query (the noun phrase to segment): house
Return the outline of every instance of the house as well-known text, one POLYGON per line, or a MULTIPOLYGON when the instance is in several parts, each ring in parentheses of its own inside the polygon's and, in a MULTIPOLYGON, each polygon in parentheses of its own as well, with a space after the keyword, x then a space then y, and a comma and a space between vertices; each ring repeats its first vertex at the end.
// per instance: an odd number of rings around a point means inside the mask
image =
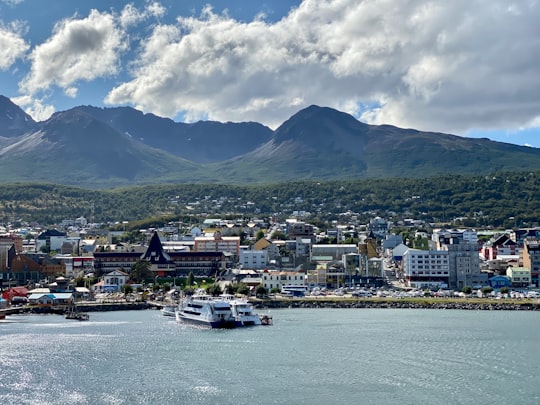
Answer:
POLYGON ((121 291, 123 286, 126 284, 129 278, 129 274, 119 270, 114 271, 106 274, 103 278, 104 283, 102 289, 105 290, 121 291))
POLYGON ((2 298, 6 299, 10 303, 14 297, 24 297, 26 298, 28 294, 28 289, 25 287, 12 287, 7 289, 2 292, 2 298))
POLYGON ((28 298, 29 304, 32 305, 46 306, 50 306, 54 305, 54 294, 49 293, 47 294, 41 293, 37 293, 35 294, 31 294, 28 298))
POLYGON ((69 293, 37 293, 29 295, 28 300, 29 304, 34 305, 48 306, 57 305, 72 305, 74 301, 73 294, 69 293))
POLYGON ((511 239, 509 235, 503 234, 491 239, 483 246, 481 251, 483 255, 486 260, 494 260, 501 256, 516 255, 520 252, 515 241, 511 239))
POLYGON ((509 266, 506 271, 506 276, 510 279, 512 287, 519 288, 527 288, 531 283, 531 269, 524 267, 513 267, 509 266))

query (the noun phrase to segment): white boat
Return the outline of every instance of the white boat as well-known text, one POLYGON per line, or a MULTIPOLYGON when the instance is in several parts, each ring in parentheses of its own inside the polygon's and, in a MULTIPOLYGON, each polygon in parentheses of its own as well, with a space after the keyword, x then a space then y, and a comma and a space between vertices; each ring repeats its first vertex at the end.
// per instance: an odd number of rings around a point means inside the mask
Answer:
POLYGON ((272 318, 268 316, 263 316, 256 313, 254 311, 253 305, 244 299, 238 298, 230 294, 223 294, 219 297, 230 304, 232 314, 236 321, 236 325, 239 327, 250 326, 267 325, 271 324, 272 318))
POLYGON ((176 311, 176 320, 181 322, 201 325, 213 328, 235 328, 237 323, 231 312, 231 307, 229 303, 221 299, 217 299, 207 294, 198 294, 188 297, 181 301, 176 311))
POLYGON ((177 305, 165 305, 161 310, 161 314, 164 316, 171 317, 175 317, 176 315, 176 313, 177 305))

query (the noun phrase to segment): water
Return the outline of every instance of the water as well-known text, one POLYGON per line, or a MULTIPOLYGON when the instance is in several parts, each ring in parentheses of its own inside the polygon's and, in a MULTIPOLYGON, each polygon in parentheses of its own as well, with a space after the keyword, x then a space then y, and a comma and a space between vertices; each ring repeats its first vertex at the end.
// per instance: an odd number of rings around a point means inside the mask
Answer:
POLYGON ((158 311, 135 311, 91 313, 90 322, 79 322, 52 315, 8 316, 9 322, 0 323, 0 404, 340 404, 478 404, 540 404, 540 312, 361 309, 286 309, 272 311, 274 326, 226 330, 206 330, 176 323, 172 318, 162 317, 158 311))

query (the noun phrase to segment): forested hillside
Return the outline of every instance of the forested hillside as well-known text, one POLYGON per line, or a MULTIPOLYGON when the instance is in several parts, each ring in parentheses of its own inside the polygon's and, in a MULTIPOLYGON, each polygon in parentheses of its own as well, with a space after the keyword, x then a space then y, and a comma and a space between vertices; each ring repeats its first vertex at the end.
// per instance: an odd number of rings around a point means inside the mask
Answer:
POLYGON ((149 218, 157 218, 162 222, 180 219, 197 221, 207 216, 222 217, 266 217, 273 216, 283 219, 301 211, 309 212, 312 220, 326 221, 356 214, 361 221, 366 221, 376 215, 397 220, 404 218, 424 219, 430 222, 447 222, 459 218, 457 225, 510 227, 538 226, 540 215, 540 172, 500 173, 483 176, 444 176, 421 179, 377 179, 317 182, 305 181, 253 186, 184 184, 145 186, 100 191, 46 184, 14 184, 2 186, 0 190, 0 222, 32 221, 48 226, 65 219, 73 219, 82 216, 93 222, 137 221, 149 218))

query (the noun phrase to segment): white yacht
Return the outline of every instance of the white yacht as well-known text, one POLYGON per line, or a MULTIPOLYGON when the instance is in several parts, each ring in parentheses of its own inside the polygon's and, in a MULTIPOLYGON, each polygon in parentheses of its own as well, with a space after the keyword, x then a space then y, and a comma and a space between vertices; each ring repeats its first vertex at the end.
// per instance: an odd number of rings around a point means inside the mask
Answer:
MULTIPOLYGON (((262 317, 254 312, 253 305, 248 302, 244 299, 238 298, 233 295, 229 294, 223 294, 219 297, 230 304, 232 314, 236 321, 236 325, 239 327, 248 326, 255 326, 263 324, 262 317)), ((266 320, 269 317, 265 317, 266 320)))
POLYGON ((218 299, 206 294, 196 294, 186 298, 180 302, 175 314, 177 321, 207 326, 213 328, 233 328, 237 326, 237 322, 232 314, 230 303, 221 299, 218 299))

